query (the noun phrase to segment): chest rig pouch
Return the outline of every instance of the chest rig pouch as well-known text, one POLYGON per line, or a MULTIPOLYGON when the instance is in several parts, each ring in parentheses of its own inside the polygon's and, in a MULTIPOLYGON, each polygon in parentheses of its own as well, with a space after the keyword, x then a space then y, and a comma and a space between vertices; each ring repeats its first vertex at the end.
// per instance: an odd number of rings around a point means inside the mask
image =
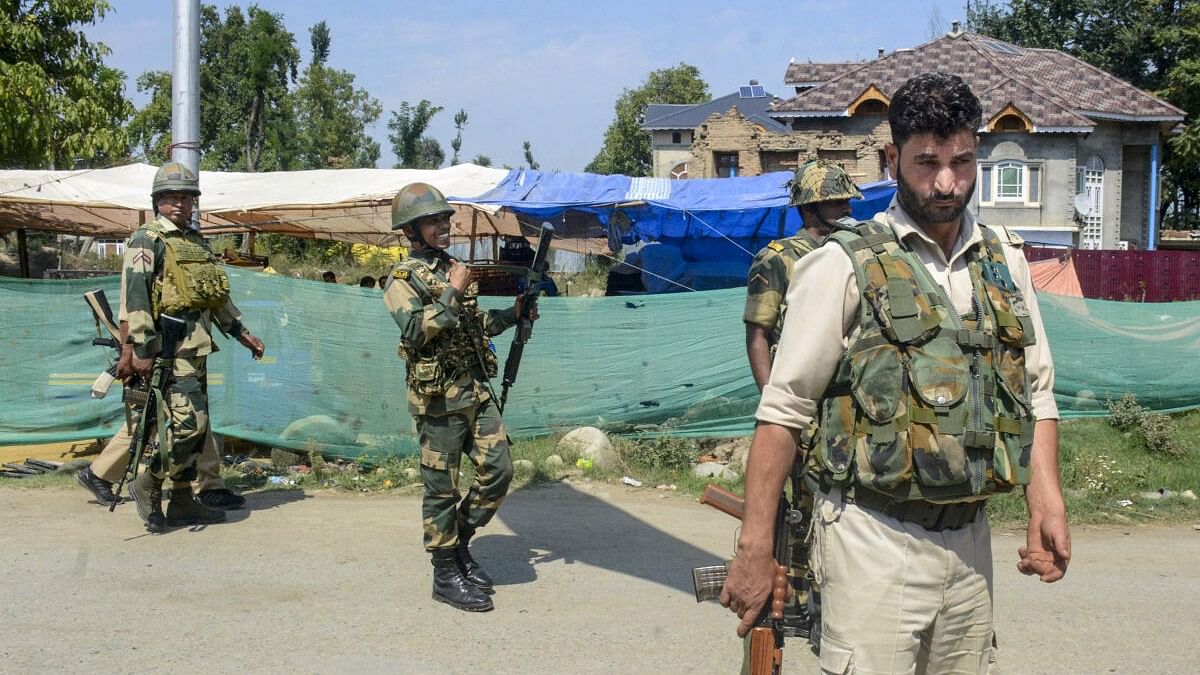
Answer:
POLYGON ((163 242, 165 249, 160 286, 158 313, 172 314, 187 310, 212 310, 222 307, 229 299, 230 287, 227 275, 218 265, 214 256, 204 244, 188 236, 169 236, 164 233, 152 232, 152 236, 163 242))
POLYGON ((972 315, 959 317, 944 290, 888 226, 870 221, 858 223, 853 231, 837 231, 830 237, 849 254, 861 296, 859 333, 839 363, 833 379, 819 407, 820 425, 816 448, 818 465, 834 484, 859 484, 897 499, 950 499, 1003 492, 1028 482, 1033 422, 1023 348, 1034 343, 1032 323, 1018 288, 1012 281, 999 240, 992 231, 980 225, 984 241, 966 254, 973 290, 972 315))
MULTIPOLYGON (((420 349, 414 349, 402 342, 398 349, 399 356, 406 361, 407 386, 421 396, 442 396, 455 381, 464 374, 481 372, 486 380, 497 375, 497 362, 484 330, 483 316, 477 302, 477 284, 471 284, 460 300, 458 311, 458 325, 440 332, 420 349)), ((416 262, 406 266, 425 306, 429 305, 444 293, 449 284, 425 265, 416 262)))

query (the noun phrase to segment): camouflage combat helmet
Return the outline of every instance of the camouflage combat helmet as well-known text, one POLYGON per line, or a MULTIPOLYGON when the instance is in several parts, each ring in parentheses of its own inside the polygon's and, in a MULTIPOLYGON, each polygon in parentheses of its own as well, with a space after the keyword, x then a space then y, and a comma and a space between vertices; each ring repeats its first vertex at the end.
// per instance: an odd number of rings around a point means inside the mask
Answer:
POLYGON ((178 192, 191 194, 197 196, 201 194, 197 176, 186 166, 177 162, 168 162, 159 168, 153 180, 151 195, 152 199, 162 193, 171 192, 178 192))
POLYGON ((441 192, 434 186, 419 182, 410 184, 401 189, 392 199, 391 212, 391 224, 393 230, 410 226, 420 218, 440 214, 450 214, 454 212, 441 192))
POLYGON ((799 166, 789 184, 790 196, 790 205, 797 206, 819 202, 846 199, 861 199, 863 195, 843 169, 836 165, 820 160, 812 160, 799 166))

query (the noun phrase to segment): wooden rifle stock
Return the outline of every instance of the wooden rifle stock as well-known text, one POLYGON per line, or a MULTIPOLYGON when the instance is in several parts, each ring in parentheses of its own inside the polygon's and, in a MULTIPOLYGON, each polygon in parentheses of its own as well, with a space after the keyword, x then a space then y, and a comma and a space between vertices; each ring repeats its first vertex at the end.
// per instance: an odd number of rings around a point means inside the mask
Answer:
MULTIPOLYGON (((775 556, 776 562, 770 602, 750 634, 749 665, 748 671, 750 675, 779 675, 782 669, 783 647, 783 637, 780 627, 784 617, 783 610, 788 593, 787 568, 778 562, 786 559, 786 533, 784 529, 784 514, 787 508, 786 500, 781 500, 776 518, 775 537, 775 556)), ((745 507, 744 499, 714 484, 708 484, 699 501, 742 521, 745 507)))
POLYGON ((714 484, 708 484, 704 490, 699 500, 701 504, 708 505, 726 514, 741 520, 744 512, 744 499, 714 484))

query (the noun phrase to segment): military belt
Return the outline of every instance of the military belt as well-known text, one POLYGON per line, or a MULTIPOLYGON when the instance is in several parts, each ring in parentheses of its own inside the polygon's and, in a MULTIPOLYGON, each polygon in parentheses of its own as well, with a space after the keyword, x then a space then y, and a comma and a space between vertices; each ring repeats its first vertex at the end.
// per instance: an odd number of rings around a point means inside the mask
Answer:
POLYGON ((956 530, 972 523, 984 508, 985 500, 940 504, 920 500, 906 501, 897 501, 887 496, 871 490, 856 488, 846 496, 846 501, 856 504, 862 508, 905 522, 916 524, 928 530, 935 531, 956 530))

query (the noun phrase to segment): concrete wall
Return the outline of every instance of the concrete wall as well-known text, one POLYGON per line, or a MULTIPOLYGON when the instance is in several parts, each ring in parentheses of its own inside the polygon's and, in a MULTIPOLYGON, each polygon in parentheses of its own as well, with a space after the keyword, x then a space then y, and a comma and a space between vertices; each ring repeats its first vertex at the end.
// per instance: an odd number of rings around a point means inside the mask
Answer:
POLYGON ((998 203, 991 206, 981 206, 982 186, 977 184, 974 202, 979 219, 984 223, 1012 227, 1030 241, 1063 245, 1073 243, 1078 229, 1074 219, 1076 137, 1071 134, 998 133, 981 135, 977 156, 981 164, 1012 160, 1038 164, 1041 168, 1040 206, 998 203))
POLYGON ((688 161, 691 157, 692 130, 679 131, 681 138, 679 144, 673 143, 673 132, 669 130, 656 130, 651 132, 652 162, 652 177, 668 178, 672 169, 679 163, 688 161))
POLYGON ((1122 163, 1124 167, 1123 192, 1121 199, 1122 208, 1117 236, 1119 240, 1126 240, 1138 249, 1146 249, 1148 241, 1148 229, 1149 173, 1150 145, 1125 145, 1123 151, 1122 163))

